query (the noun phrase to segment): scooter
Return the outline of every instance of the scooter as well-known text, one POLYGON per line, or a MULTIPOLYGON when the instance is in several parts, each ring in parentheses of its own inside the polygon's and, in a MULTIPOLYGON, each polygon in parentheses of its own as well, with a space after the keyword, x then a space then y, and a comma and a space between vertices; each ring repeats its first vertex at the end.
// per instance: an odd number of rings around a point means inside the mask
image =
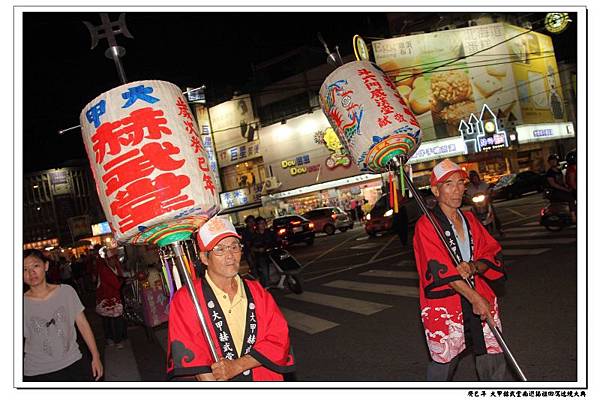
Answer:
POLYGON ((495 231, 495 218, 494 211, 491 205, 490 199, 488 194, 483 193, 479 193, 471 198, 472 206, 471 210, 490 234, 495 231))
MULTIPOLYGON (((303 288, 301 273, 303 267, 283 246, 284 243, 280 243, 279 246, 266 250, 266 255, 269 261, 268 270, 268 281, 266 287, 268 289, 273 288, 284 289, 284 283, 294 294, 302 294, 303 288)), ((252 270, 247 273, 256 279, 259 279, 259 274, 257 270, 252 270)))
MULTIPOLYGON (((573 225, 568 203, 562 202, 554 202, 550 201, 549 204, 540 210, 540 224, 550 231, 559 231, 566 227, 573 225)), ((544 192, 544 197, 549 200, 551 197, 551 190, 547 188, 544 192)))
POLYGON ((267 250, 267 256, 270 260, 269 271, 269 285, 267 286, 283 289, 285 283, 290 290, 296 294, 300 294, 303 292, 301 272, 303 267, 288 251, 281 247, 276 247, 271 249, 267 250))

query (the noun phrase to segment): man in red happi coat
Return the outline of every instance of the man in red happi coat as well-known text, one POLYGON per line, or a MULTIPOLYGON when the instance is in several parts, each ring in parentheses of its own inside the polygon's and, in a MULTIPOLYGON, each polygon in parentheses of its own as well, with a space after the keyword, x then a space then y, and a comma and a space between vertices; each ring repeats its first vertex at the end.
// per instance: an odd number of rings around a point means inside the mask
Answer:
POLYGON ((167 372, 169 377, 191 377, 203 381, 217 380, 254 381, 281 381, 285 373, 293 372, 295 366, 291 349, 287 322, 270 294, 257 281, 239 277, 239 272, 242 247, 240 237, 229 220, 221 217, 213 217, 198 230, 198 241, 201 261, 207 266, 205 275, 194 281, 194 285, 200 305, 219 356, 216 362, 212 358, 208 343, 204 335, 188 289, 184 286, 176 292, 170 305, 168 336, 167 372))
POLYGON ((485 280, 505 279, 500 245, 487 231, 472 213, 460 211, 467 173, 457 165, 446 158, 434 167, 431 177, 431 189, 438 202, 432 213, 460 264, 456 266, 444 245, 425 215, 417 221, 413 242, 419 278, 421 316, 432 361, 427 369, 427 381, 451 381, 458 362, 458 356, 467 346, 471 347, 475 357, 477 372, 480 380, 504 380, 506 364, 502 350, 485 320, 490 317, 497 328, 501 328, 497 298, 485 280), (476 289, 471 289, 463 279, 470 279, 476 289))

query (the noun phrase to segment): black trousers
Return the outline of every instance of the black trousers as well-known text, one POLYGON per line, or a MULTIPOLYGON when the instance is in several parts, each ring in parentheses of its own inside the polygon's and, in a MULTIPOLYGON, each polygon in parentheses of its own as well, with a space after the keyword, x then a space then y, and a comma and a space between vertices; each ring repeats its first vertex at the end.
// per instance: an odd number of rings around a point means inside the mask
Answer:
POLYGON ((123 316, 115 317, 107 317, 103 316, 102 319, 104 333, 105 339, 109 339, 117 343, 118 343, 127 338, 127 325, 126 321, 123 316))
POLYGON ((95 381, 92 375, 91 360, 84 350, 82 353, 83 354, 82 358, 70 365, 60 370, 45 374, 30 376, 23 376, 23 382, 80 382, 95 381))

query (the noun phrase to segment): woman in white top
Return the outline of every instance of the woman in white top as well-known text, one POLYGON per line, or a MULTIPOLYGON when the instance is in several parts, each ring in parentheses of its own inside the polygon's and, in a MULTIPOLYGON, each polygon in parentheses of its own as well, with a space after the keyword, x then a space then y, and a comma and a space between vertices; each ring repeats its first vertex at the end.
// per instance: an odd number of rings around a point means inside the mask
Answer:
POLYGON ((92 330, 83 312, 84 308, 74 289, 68 285, 49 284, 46 280, 46 275, 49 265, 48 261, 40 250, 26 250, 24 254, 24 282, 29 288, 24 294, 23 313, 24 331, 24 381, 58 382, 99 380, 103 375, 103 368, 92 330), (76 325, 89 349, 92 357, 90 362, 88 355, 82 355, 76 340, 77 336, 76 325))

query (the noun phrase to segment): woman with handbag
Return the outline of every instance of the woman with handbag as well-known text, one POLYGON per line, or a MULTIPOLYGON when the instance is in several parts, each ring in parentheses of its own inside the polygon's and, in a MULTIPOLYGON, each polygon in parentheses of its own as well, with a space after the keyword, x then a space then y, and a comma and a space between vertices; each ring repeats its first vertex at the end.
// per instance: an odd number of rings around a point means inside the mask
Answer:
POLYGON ((123 316, 123 307, 120 290, 125 278, 122 267, 115 249, 107 249, 106 258, 97 258, 97 265, 96 311, 102 318, 105 339, 108 346, 116 345, 117 349, 123 349, 122 340, 126 339, 126 321, 123 316))

